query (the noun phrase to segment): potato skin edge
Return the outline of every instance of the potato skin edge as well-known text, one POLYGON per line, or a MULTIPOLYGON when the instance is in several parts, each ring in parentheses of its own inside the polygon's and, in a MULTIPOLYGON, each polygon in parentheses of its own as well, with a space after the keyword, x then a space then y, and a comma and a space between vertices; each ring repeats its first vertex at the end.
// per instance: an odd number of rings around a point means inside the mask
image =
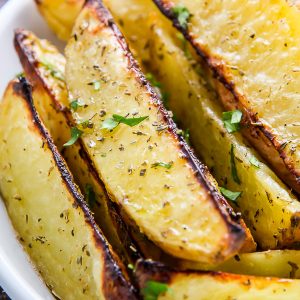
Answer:
POLYGON ((72 176, 68 170, 65 163, 60 155, 49 134, 43 125, 37 113, 33 104, 33 100, 31 94, 31 87, 24 77, 20 77, 18 82, 13 82, 12 87, 15 94, 23 98, 27 106, 34 124, 34 129, 38 131, 42 138, 47 144, 53 156, 55 163, 61 174, 61 177, 66 187, 73 196, 75 201, 73 205, 82 209, 87 224, 93 231, 94 242, 98 248, 102 251, 104 259, 103 278, 102 286, 106 299, 138 299, 137 293, 135 289, 125 278, 119 265, 122 265, 118 257, 116 257, 107 243, 94 220, 90 211, 83 197, 79 192, 73 181, 72 176), (111 284, 107 284, 108 281, 111 284))

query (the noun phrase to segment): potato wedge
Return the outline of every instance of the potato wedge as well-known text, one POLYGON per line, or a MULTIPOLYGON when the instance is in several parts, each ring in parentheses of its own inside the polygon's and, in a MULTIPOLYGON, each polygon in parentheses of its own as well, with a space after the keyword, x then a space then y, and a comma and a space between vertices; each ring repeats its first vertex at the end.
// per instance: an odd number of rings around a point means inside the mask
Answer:
MULTIPOLYGON (((211 169, 215 177, 222 186, 226 185, 229 189, 243 192, 238 201, 239 209, 242 213, 256 240, 263 249, 271 249, 296 245, 300 238, 300 228, 297 220, 300 214, 300 205, 297 199, 269 168, 262 162, 258 169, 250 163, 251 158, 260 156, 242 139, 240 134, 231 135, 226 132, 221 119, 222 112, 216 102, 216 94, 207 88, 207 84, 199 74, 200 69, 191 58, 187 45, 183 44, 177 32, 161 14, 150 0, 124 0, 122 6, 118 5, 118 0, 104 0, 110 10, 140 61, 144 61, 144 71, 152 72, 162 87, 163 92, 168 95, 168 105, 182 126, 190 131, 191 141, 197 152, 211 169), (230 157, 231 144, 235 147, 236 164, 241 184, 237 184, 233 179, 231 174, 230 157), (143 20, 138 27, 134 25, 138 19, 143 20), (145 41, 139 44, 135 41, 145 41), (151 61, 146 58, 151 56, 151 61), (204 134, 210 132, 214 134, 204 134)), ((245 247, 245 251, 250 252, 253 247, 250 242, 250 247, 245 247)))
POLYGON ((219 272, 180 272, 175 270, 167 269, 164 265, 150 261, 139 261, 136 267, 136 276, 142 292, 145 298, 155 295, 157 300, 181 300, 185 299, 194 300, 227 300, 232 299, 255 300, 295 300, 299 298, 300 280, 294 279, 287 279, 267 277, 257 277, 245 275, 241 275, 219 272))
POLYGON ((145 48, 134 41, 147 37, 147 49, 151 62, 147 61, 144 67, 147 72, 152 72, 163 88, 163 92, 168 94, 168 105, 182 126, 189 130, 192 143, 196 151, 212 171, 217 180, 222 186, 226 185, 229 189, 243 192, 238 201, 239 209, 242 213, 256 240, 262 249, 270 249, 296 246, 300 238, 300 228, 297 220, 300 214, 300 205, 297 199, 268 167, 260 161, 258 169, 250 163, 251 159, 256 158, 260 160, 258 155, 238 133, 234 135, 228 134, 221 119, 222 112, 216 102, 217 98, 214 92, 210 91, 207 86, 208 85, 198 73, 200 68, 191 58, 187 45, 183 45, 175 29, 161 16, 157 12, 150 0, 139 1, 135 0, 125 0, 122 7, 117 5, 117 0, 105 0, 113 15, 122 25, 123 32, 131 47, 135 49, 135 55, 145 58, 145 48), (230 157, 231 145, 233 145, 236 158, 236 164, 241 183, 237 184, 233 179, 231 173, 231 162, 230 157), (134 13, 144 20, 136 31, 132 21, 134 13), (214 134, 204 134, 210 131, 214 134), (140 32, 148 33, 141 35, 140 32))
POLYGON ((300 250, 270 250, 268 251, 239 254, 219 265, 210 268, 206 268, 194 262, 181 261, 177 261, 176 268, 183 270, 196 270, 219 271, 237 274, 260 276, 267 276, 285 278, 295 278, 300 279, 300 250))
POLYGON ((300 75, 298 64, 300 53, 298 42, 300 35, 299 19, 300 15, 299 9, 282 0, 276 1, 256 1, 244 3, 236 1, 221 1, 165 0, 154 0, 163 13, 173 20, 174 25, 181 30, 207 64, 217 78, 215 82, 225 108, 229 110, 237 108, 243 111, 245 128, 243 132, 264 158, 274 169, 278 176, 300 194, 300 157, 299 144, 300 130, 298 119, 299 103, 299 94, 298 90, 300 75), (187 19, 179 21, 180 8, 186 11, 187 19))
POLYGON ((14 43, 27 78, 33 86, 33 98, 34 104, 41 118, 54 140, 55 144, 61 152, 82 192, 86 194, 88 203, 94 214, 95 220, 114 249, 123 260, 125 264, 133 263, 137 257, 136 251, 131 250, 136 248, 129 236, 128 229, 116 211, 114 204, 110 201, 104 188, 85 151, 84 147, 79 143, 74 144, 69 147, 63 147, 63 144, 70 139, 70 126, 68 122, 66 111, 69 105, 67 91, 64 79, 65 67, 65 58, 54 46, 47 41, 39 39, 31 32, 21 29, 15 32, 14 43))
POLYGON ((30 86, 23 77, 20 82, 14 81, 9 84, 0 107, 0 166, 1 170, 0 179, 0 189, 13 224, 26 251, 53 293, 63 299, 121 299, 136 299, 134 289, 127 281, 127 276, 122 264, 112 250, 101 232, 95 223, 93 217, 77 187, 73 182, 72 176, 40 119, 33 105, 30 86))
POLYGON ((85 105, 72 114, 76 125, 86 121, 91 124, 89 129, 84 131, 81 137, 87 151, 109 194, 120 207, 147 237, 168 253, 177 257, 187 258, 209 264, 224 260, 237 252, 243 243, 245 235, 241 227, 233 219, 230 208, 224 198, 220 195, 208 170, 197 160, 183 139, 176 134, 176 126, 162 106, 159 99, 143 76, 132 57, 122 36, 109 14, 100 1, 88 1, 79 16, 73 30, 73 36, 66 49, 66 80, 70 96, 69 102, 79 98, 85 105))
POLYGON ((54 31, 59 38, 65 41, 69 38, 71 33, 74 22, 82 7, 84 3, 84 0, 35 0, 36 5, 51 29, 54 31))
POLYGON ((230 190, 242 192, 236 203, 236 210, 241 212, 244 220, 249 227, 255 240, 262 249, 272 249, 298 246, 300 239, 300 224, 297 220, 300 216, 300 202, 262 160, 257 153, 242 136, 239 132, 232 134, 228 133, 223 124, 222 117, 222 110, 218 103, 218 97, 210 88, 208 83, 199 73, 202 69, 187 55, 182 47, 174 30, 158 18, 151 19, 152 36, 149 37, 149 47, 152 59, 151 70, 163 88, 164 92, 168 94, 168 105, 184 129, 189 129, 191 142, 196 151, 210 169, 220 185, 224 186, 230 190), (232 164, 234 160, 239 182, 232 175, 232 164))

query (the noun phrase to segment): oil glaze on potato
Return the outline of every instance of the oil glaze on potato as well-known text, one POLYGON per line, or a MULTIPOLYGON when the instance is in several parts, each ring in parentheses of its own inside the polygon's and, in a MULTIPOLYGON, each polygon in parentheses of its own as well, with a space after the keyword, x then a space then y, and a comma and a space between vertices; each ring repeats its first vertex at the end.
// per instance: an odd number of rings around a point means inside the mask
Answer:
POLYGON ((230 216, 230 208, 218 191, 206 168, 197 160, 182 138, 177 136, 175 125, 161 105, 159 100, 143 76, 127 48, 126 43, 107 10, 103 7, 100 1, 88 1, 78 18, 74 27, 73 34, 66 48, 66 80, 72 101, 80 98, 86 106, 79 109, 72 115, 77 123, 89 120, 93 125, 82 136, 83 143, 108 191, 118 205, 122 207, 145 235, 168 253, 178 257, 209 263, 221 261, 237 252, 243 243, 245 235, 242 229, 230 216), (129 118, 148 117, 134 127, 122 124, 111 130, 100 129, 114 114, 129 118))
POLYGON ((52 292, 63 299, 120 299, 120 294, 125 299, 136 299, 134 290, 127 280, 127 276, 121 263, 108 244, 96 224, 82 196, 74 183, 64 161, 58 152, 49 134, 39 119, 32 102, 31 89, 25 80, 21 78, 21 82, 13 81, 9 84, 0 107, 0 169, 0 189, 13 225, 26 251, 52 292))

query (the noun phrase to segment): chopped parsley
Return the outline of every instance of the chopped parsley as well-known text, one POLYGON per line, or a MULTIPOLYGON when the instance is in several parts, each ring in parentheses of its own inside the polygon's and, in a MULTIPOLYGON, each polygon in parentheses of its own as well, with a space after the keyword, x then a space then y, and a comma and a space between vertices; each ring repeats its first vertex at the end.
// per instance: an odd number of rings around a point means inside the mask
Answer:
POLYGON ((242 192, 234 192, 227 189, 223 187, 220 187, 220 191, 223 196, 227 199, 231 201, 236 201, 240 196, 242 192))
POLYGON ((173 162, 166 163, 164 162, 155 162, 157 163, 153 163, 151 166, 152 168, 159 167, 163 167, 167 169, 170 169, 172 167, 173 163, 173 162))
POLYGON ((178 6, 174 6, 172 9, 173 12, 177 18, 179 25, 184 29, 188 28, 187 27, 187 24, 191 16, 191 15, 187 8, 181 5, 176 5, 178 6))
POLYGON ((85 198, 88 204, 91 209, 93 208, 96 202, 96 195, 93 189, 93 188, 90 184, 86 184, 85 189, 85 198))
POLYGON ((63 74, 59 70, 58 71, 56 67, 47 61, 45 60, 41 60, 39 63, 48 70, 50 71, 51 76, 53 76, 53 77, 62 81, 66 80, 65 79, 63 74))
POLYGON ((260 162, 255 158, 257 157, 252 156, 249 160, 250 164, 256 167, 256 168, 260 168, 260 162))
POLYGON ((84 129, 90 128, 93 128, 93 123, 90 119, 85 121, 84 121, 77 125, 81 128, 84 129))
POLYGON ((165 293, 169 291, 170 289, 167 284, 158 282, 156 281, 151 281, 151 280, 146 282, 145 288, 142 289, 142 293, 143 297, 144 300, 157 300, 160 295, 165 293))
POLYGON ((70 107, 73 111, 77 111, 78 107, 81 107, 85 105, 81 104, 80 104, 78 99, 75 100, 70 103, 70 107))
POLYGON ((152 73, 148 73, 145 75, 147 80, 151 83, 151 85, 160 89, 162 86, 160 82, 156 80, 156 79, 152 73))
POLYGON ((65 147, 73 145, 83 133, 83 131, 82 131, 76 127, 72 127, 71 130, 71 136, 70 140, 63 145, 65 147))
POLYGON ((191 130, 187 129, 183 131, 182 135, 188 145, 190 145, 190 131, 191 130))
POLYGON ((231 111, 223 112, 222 117, 223 122, 225 127, 229 133, 233 133, 234 132, 239 131, 240 127, 240 123, 242 118, 242 112, 239 110, 235 110, 231 111))
POLYGON ((107 119, 102 123, 102 127, 100 128, 104 129, 111 130, 115 128, 121 123, 122 123, 131 127, 133 127, 137 125, 149 117, 147 116, 132 118, 125 117, 115 114, 113 114, 112 118, 107 119))
POLYGON ((128 269, 133 270, 135 269, 133 264, 130 263, 127 265, 128 269))
POLYGON ((21 78, 25 76, 24 72, 19 72, 21 73, 16 74, 15 77, 16 78, 21 78))
POLYGON ((231 145, 230 157, 231 173, 232 177, 234 181, 238 184, 242 183, 241 182, 238 176, 237 170, 235 162, 234 150, 234 146, 232 143, 231 145))
POLYGON ((177 33, 177 37, 180 41, 182 44, 182 50, 183 50, 185 55, 188 60, 192 59, 192 55, 188 47, 188 43, 186 39, 185 38, 182 33, 177 33))

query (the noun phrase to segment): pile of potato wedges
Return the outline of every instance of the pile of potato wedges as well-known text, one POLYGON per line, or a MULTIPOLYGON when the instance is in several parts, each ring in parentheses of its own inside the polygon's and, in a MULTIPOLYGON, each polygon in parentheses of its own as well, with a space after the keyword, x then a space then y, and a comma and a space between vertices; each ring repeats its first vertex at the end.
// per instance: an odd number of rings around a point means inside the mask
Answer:
POLYGON ((24 71, 9 82, 0 105, 0 191, 19 240, 53 295, 59 299, 231 300, 300 299, 300 95, 300 11, 297 1, 271 0, 238 1, 226 0, 35 0, 37 8, 56 35, 67 43, 64 54, 48 41, 25 29, 15 29, 14 44, 24 71))

